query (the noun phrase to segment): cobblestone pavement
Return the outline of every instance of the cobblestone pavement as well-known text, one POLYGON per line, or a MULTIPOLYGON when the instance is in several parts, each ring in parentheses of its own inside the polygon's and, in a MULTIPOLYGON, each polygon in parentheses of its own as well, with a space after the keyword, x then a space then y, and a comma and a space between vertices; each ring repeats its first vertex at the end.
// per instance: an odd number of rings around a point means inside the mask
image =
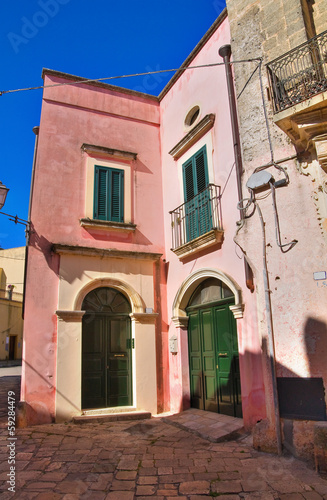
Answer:
POLYGON ((142 500, 149 499, 172 500, 178 497, 187 500, 217 497, 221 500, 251 499, 272 500, 310 500, 327 499, 327 481, 317 475, 313 469, 291 457, 279 457, 258 452, 252 449, 250 436, 224 443, 212 443, 186 431, 167 424, 157 417, 150 420, 77 425, 71 424, 54 424, 31 427, 26 429, 17 429, 15 445, 15 493, 9 491, 8 432, 4 419, 0 424, 1 437, 0 446, 0 487, 1 499, 73 500, 78 499, 105 500, 142 500))
POLYGON ((21 376, 0 376, 0 421, 7 420, 8 412, 8 391, 13 391, 15 394, 16 400, 19 400, 20 390, 21 376))
POLYGON ((157 419, 136 422, 117 422, 92 425, 55 424, 17 430, 16 453, 16 494, 8 492, 8 454, 6 428, 4 428, 0 450, 1 461, 0 484, 1 498, 35 499, 91 499, 126 500, 152 498, 170 500, 176 497, 192 500, 217 496, 222 499, 256 498, 266 500, 278 499, 301 500, 327 499, 327 481, 321 478, 303 463, 292 458, 272 456, 254 451, 248 439, 223 443, 213 443, 166 424, 157 419))

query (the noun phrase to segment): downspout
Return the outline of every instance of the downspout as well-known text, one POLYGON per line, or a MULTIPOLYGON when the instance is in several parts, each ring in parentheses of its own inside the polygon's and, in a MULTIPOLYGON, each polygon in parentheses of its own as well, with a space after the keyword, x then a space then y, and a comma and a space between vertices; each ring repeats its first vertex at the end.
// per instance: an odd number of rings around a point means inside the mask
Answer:
POLYGON ((35 169, 37 152, 38 141, 39 127, 37 126, 32 129, 36 137, 35 138, 34 153, 33 157, 32 172, 31 178, 30 195, 29 202, 28 219, 29 225, 27 229, 26 238, 25 257, 24 274, 23 297, 22 313, 22 317, 24 320, 25 305, 26 283, 27 270, 28 260, 28 249, 30 236, 31 222, 32 199, 34 190, 35 169))
MULTIPOLYGON (((243 169, 239 130, 234 85, 230 61, 231 51, 231 45, 227 44, 219 48, 219 55, 223 58, 225 66, 229 103, 233 141, 234 156, 235 160, 237 181, 238 199, 239 203, 242 199, 242 175, 243 169)), ((253 272, 244 256, 245 275, 247 288, 253 292, 254 290, 253 272)), ((242 222, 244 219, 244 210, 240 208, 240 216, 242 222)))
MULTIPOLYGON (((270 366, 272 377, 272 384, 274 404, 274 409, 277 446, 278 454, 281 455, 282 451, 282 444, 280 422, 279 408, 277 387, 275 367, 274 338, 273 340, 273 323, 270 293, 268 279, 268 274, 266 258, 266 254, 264 224, 260 207, 256 204, 259 213, 263 234, 263 276, 265 292, 265 297, 268 328, 268 345, 270 362, 270 366)), ((219 54, 224 60, 226 74, 230 111, 232 130, 237 179, 238 194, 239 202, 242 200, 242 188, 241 181, 243 168, 240 141, 240 137, 237 116, 235 93, 230 61, 231 51, 230 44, 220 47, 219 54)), ((254 289, 252 270, 244 257, 246 281, 247 286, 252 292, 254 289)), ((244 210, 240 209, 241 221, 244 221, 244 210)))
MULTIPOLYGON (((39 132, 39 126, 36 126, 32 129, 36 137, 35 138, 34 154, 33 159, 32 173, 31 180, 30 194, 29 205, 28 217, 28 221, 31 221, 32 200, 33 196, 34 188, 35 170, 37 151, 39 132)), ((28 244, 29 240, 29 238, 27 242, 28 244)))

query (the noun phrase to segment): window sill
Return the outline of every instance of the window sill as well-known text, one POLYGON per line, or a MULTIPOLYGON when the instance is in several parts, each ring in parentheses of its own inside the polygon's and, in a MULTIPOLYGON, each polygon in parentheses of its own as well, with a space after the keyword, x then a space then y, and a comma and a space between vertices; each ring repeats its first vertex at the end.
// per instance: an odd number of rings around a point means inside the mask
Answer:
POLYGON ((83 218, 79 220, 81 226, 87 229, 96 229, 111 230, 127 232, 134 232, 136 228, 136 225, 131 223, 123 223, 108 221, 97 220, 88 218, 83 218))
POLYGON ((221 246, 223 240, 224 232, 223 230, 216 229, 212 229, 212 230, 184 244, 183 245, 171 250, 180 258, 178 259, 183 259, 193 254, 208 248, 214 245, 218 244, 221 246))

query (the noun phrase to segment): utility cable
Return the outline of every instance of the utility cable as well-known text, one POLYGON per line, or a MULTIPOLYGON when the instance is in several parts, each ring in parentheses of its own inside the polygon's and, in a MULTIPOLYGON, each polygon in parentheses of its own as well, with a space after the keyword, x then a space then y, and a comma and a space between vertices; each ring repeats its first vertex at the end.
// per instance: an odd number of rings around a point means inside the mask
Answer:
POLYGON ((254 71, 253 71, 248 79, 240 92, 237 97, 237 101, 239 99, 247 86, 257 70, 259 69, 262 59, 261 61, 261 58, 259 64, 255 67, 254 71))
MULTIPOLYGON (((272 166, 273 166, 284 173, 287 185, 289 182, 289 177, 287 171, 281 166, 276 163, 274 159, 274 153, 273 149, 270 129, 269 125, 267 109, 264 94, 262 78, 262 61, 261 59, 258 65, 259 67, 259 74, 260 88, 261 94, 264 113, 266 128, 267 132, 270 151, 271 158, 271 162, 272 166)), ((253 171, 256 172, 268 168, 265 166, 263 167, 259 167, 253 171)))
POLYGON ((269 279, 267 263, 266 246, 266 241, 265 224, 260 207, 254 199, 254 203, 258 212, 260 220, 262 232, 262 246, 263 268, 263 278, 266 307, 266 318, 268 338, 267 346, 268 350, 267 354, 270 362, 272 388, 274 403, 274 411, 276 431, 277 445, 278 455, 282 455, 282 444, 281 431, 279 407, 276 372, 275 355, 275 347, 274 336, 273 321, 271 301, 271 291, 269 287, 269 279))
MULTIPOLYGON (((74 85, 79 84, 94 83, 109 80, 126 78, 151 75, 170 72, 178 72, 186 70, 219 66, 226 65, 223 61, 222 63, 212 63, 203 65, 189 66, 170 69, 152 71, 148 72, 137 73, 124 75, 120 75, 108 77, 93 79, 88 79, 78 80, 70 82, 60 83, 50 85, 46 85, 15 89, 8 90, 4 90, 0 91, 0 96, 4 94, 25 91, 41 89, 63 86, 74 85)), ((262 60, 258 58, 253 59, 246 59, 237 61, 233 61, 228 64, 233 64, 250 62, 262 60)))
POLYGON ((299 240, 292 240, 291 242, 283 244, 281 242, 279 219, 276 205, 275 188, 274 184, 271 182, 269 183, 272 195, 272 202, 274 214, 275 221, 276 243, 283 253, 285 253, 292 249, 296 244, 299 240), (288 247, 287 250, 283 248, 288 247))
POLYGON ((0 249, 0 260, 4 258, 5 259, 18 260, 23 261, 26 259, 22 258, 10 257, 1 255, 1 251, 5 249, 0 249))
POLYGON ((226 181, 224 186, 220 195, 220 197, 222 197, 225 190, 228 182, 229 180, 234 167, 235 167, 235 162, 234 162, 231 168, 226 181))
POLYGON ((262 75, 262 61, 260 61, 259 66, 259 78, 261 94, 263 106, 265 120, 267 133, 268 135, 268 139, 271 157, 271 162, 274 163, 274 154, 273 150, 271 137, 269 124, 268 119, 267 109, 266 107, 263 88, 262 75))

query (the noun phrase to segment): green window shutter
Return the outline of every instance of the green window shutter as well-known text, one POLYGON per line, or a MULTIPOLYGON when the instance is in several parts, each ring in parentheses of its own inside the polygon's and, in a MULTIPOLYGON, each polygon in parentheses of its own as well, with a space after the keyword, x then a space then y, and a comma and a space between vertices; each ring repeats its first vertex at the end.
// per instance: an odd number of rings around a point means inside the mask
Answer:
POLYGON ((124 222, 124 170, 95 166, 94 198, 94 219, 118 222, 124 222))
POLYGON ((108 196, 108 169, 102 168, 95 166, 95 182, 94 205, 94 218, 101 220, 108 220, 108 206, 107 202, 108 196))
POLYGON ((212 227, 210 203, 208 190, 205 190, 209 183, 208 176, 206 146, 203 146, 200 150, 195 153, 192 157, 183 164, 184 197, 185 203, 185 218, 186 236, 188 242, 203 234, 209 231, 212 227))
POLYGON ((111 195, 110 200, 110 221, 123 222, 124 220, 123 208, 124 206, 124 171, 122 170, 111 169, 110 173, 111 179, 111 187, 110 191, 111 195))
POLYGON ((194 155, 194 159, 196 174, 197 193, 200 193, 202 191, 207 187, 208 183, 207 167, 206 148, 204 147, 198 152, 194 155))
POLYGON ((193 168, 192 157, 190 160, 183 165, 184 188, 184 195, 185 201, 189 201, 191 199, 195 196, 195 188, 194 181, 193 168))
POLYGON ((208 179, 207 156, 206 151, 206 146, 204 146, 188 160, 183 165, 184 194, 184 198, 186 202, 190 200, 207 187, 209 182, 208 179))

